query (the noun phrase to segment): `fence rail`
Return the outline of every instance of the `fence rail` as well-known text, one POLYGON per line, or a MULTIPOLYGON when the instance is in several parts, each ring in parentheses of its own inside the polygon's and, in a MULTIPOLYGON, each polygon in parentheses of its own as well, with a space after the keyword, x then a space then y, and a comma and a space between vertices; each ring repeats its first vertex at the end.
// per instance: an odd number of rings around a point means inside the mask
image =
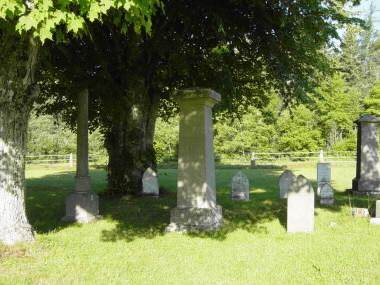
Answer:
POLYGON ((356 162, 356 151, 327 151, 321 150, 317 152, 298 151, 286 152, 266 152, 260 151, 256 152, 252 151, 252 152, 231 153, 222 155, 218 157, 219 162, 229 164, 227 163, 257 164, 262 164, 267 162, 273 164, 288 162, 310 162, 323 161, 344 163, 347 162, 356 162))
MULTIPOLYGON (((253 152, 229 153, 216 156, 218 161, 222 163, 241 163, 246 164, 271 162, 269 163, 300 162, 306 162, 308 161, 313 162, 322 160, 330 162, 352 162, 356 161, 356 152, 352 151, 322 151, 324 150, 316 152, 297 151, 287 152, 253 152)), ((49 155, 28 155, 26 158, 26 164, 67 164, 73 167, 76 162, 76 154, 51 154, 49 155)), ((107 158, 105 154, 89 154, 89 162, 92 163, 97 162, 101 160, 106 161, 107 158)), ((173 158, 172 162, 176 162, 176 158, 173 158)))
MULTIPOLYGON (((76 162, 76 155, 74 154, 54 154, 52 155, 27 155, 26 158, 26 163, 29 164, 67 164, 71 166, 74 166, 76 162)), ((89 157, 89 161, 90 163, 98 161, 100 159, 104 158, 104 155, 100 154, 90 154, 89 157)))

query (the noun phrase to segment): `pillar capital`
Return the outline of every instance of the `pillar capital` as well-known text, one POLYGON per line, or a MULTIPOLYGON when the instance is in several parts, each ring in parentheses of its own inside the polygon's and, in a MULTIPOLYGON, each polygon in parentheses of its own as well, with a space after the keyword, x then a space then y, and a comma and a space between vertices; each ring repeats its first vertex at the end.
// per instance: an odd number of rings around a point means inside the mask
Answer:
POLYGON ((186 106, 187 104, 206 105, 211 107, 217 103, 221 101, 221 95, 215 91, 211 89, 203 88, 192 88, 190 89, 185 89, 177 91, 175 101, 181 106, 186 106))
POLYGON ((370 123, 379 123, 380 125, 380 118, 373 115, 364 115, 360 117, 356 122, 357 124, 370 123))

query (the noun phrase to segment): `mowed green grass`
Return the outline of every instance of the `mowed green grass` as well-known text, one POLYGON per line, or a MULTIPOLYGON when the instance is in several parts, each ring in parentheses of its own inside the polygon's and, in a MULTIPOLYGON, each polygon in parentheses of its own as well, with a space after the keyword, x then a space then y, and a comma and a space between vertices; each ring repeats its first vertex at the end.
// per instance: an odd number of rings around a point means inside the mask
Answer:
MULTIPOLYGON (((251 180, 251 202, 234 202, 230 200, 230 181, 237 169, 217 169, 217 198, 224 211, 225 225, 220 231, 206 234, 165 234, 164 230, 169 221, 170 211, 176 204, 176 171, 172 169, 160 169, 160 183, 166 192, 159 198, 147 197, 114 199, 101 196, 100 205, 103 219, 89 225, 74 225, 61 222, 64 212, 64 199, 74 187, 74 170, 63 167, 28 167, 27 172, 27 209, 30 220, 37 233, 36 243, 8 248, 0 245, 0 284, 380 284, 380 226, 369 225, 368 219, 350 217, 347 195, 342 192, 350 186, 355 172, 354 165, 333 165, 333 184, 337 191, 337 204, 331 208, 322 207, 316 202, 315 221, 315 232, 311 234, 286 234, 286 202, 278 199, 278 178, 282 169, 242 169, 251 180)), ((106 172, 100 169, 92 169, 93 189, 100 193, 106 188, 106 172)), ((315 182, 316 176, 316 164, 296 164, 289 167, 315 182)), ((367 206, 367 199, 355 199, 353 204, 367 206)))

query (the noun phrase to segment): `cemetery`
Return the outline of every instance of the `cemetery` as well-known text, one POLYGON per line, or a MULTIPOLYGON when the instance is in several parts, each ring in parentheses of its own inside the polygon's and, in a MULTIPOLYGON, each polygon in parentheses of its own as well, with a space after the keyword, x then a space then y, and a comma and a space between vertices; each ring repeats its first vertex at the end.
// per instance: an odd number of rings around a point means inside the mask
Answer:
POLYGON ((322 1, 293 3, 230 1, 168 1, 164 0, 92 1, 0 1, 0 206, 0 284, 336 284, 376 284, 380 282, 380 63, 380 37, 375 23, 376 5, 364 6, 356 1, 343 1, 341 6, 322 1), (368 9, 368 14, 358 15, 356 7, 368 9))

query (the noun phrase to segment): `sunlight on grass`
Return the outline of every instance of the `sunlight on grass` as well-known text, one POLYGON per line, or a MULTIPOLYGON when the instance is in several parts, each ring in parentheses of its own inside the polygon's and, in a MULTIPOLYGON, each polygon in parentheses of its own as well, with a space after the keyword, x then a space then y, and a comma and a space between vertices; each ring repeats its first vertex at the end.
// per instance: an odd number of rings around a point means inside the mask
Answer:
MULTIPOLYGON (((61 222, 64 211, 64 199, 74 187, 74 170, 67 167, 29 167, 27 171, 27 209, 30 220, 37 233, 37 241, 29 245, 19 245, 9 248, 0 245, 0 284, 240 284, 375 284, 380 282, 380 250, 378 243, 380 236, 380 228, 369 224, 367 219, 355 219, 351 217, 346 195, 342 192, 350 186, 355 171, 354 166, 332 166, 337 204, 331 208, 321 207, 316 203, 315 233, 309 234, 286 234, 286 201, 278 200, 278 180, 281 170, 273 169, 242 169, 251 182, 251 201, 241 203, 230 200, 230 181, 237 169, 218 169, 216 174, 218 203, 222 205, 225 222, 224 227, 218 232, 191 234, 165 234, 164 230, 170 219, 170 210, 176 204, 176 170, 164 169, 160 171, 160 184, 166 191, 160 198, 127 196, 121 200, 101 196, 100 211, 104 218, 94 223, 83 225, 72 225, 61 222)), ((106 172, 101 169, 91 169, 94 192, 102 192, 106 186, 106 172)), ((301 173, 315 182, 317 168, 313 165, 295 165, 291 167, 297 174, 301 173)))

